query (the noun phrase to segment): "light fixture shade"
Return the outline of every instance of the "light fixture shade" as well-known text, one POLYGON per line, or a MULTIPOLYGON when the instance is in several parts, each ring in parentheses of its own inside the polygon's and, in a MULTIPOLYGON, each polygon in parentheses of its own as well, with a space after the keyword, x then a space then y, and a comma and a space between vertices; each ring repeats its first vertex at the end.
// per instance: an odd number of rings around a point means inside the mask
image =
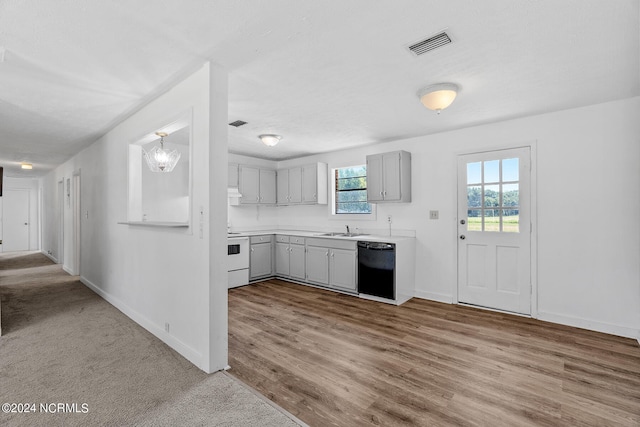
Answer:
POLYGON ((424 88, 418 92, 418 95, 422 104, 427 108, 438 112, 450 106, 457 96, 458 86, 452 83, 443 83, 439 84, 433 85, 424 88))
POLYGON ((161 137, 160 142, 160 147, 155 146, 151 150, 147 151, 143 149, 143 154, 149 168, 153 172, 171 172, 175 167, 181 156, 181 153, 176 150, 169 151, 164 149, 164 143, 163 138, 168 135, 166 133, 156 132, 157 135, 161 137))
POLYGON ((278 143, 282 138, 280 135, 270 134, 263 134, 258 136, 261 141, 267 146, 271 147, 277 145, 278 143))
POLYGON ((27 170, 32 170, 33 168, 32 164, 28 163, 21 163, 21 168, 27 170))

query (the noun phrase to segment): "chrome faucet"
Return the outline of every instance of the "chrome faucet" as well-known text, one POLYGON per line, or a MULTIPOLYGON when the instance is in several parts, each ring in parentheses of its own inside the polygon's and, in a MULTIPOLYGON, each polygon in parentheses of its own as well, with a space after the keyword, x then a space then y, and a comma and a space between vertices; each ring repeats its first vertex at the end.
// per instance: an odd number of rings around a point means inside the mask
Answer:
POLYGON ((346 225, 347 234, 350 234, 350 229, 348 225, 346 225))

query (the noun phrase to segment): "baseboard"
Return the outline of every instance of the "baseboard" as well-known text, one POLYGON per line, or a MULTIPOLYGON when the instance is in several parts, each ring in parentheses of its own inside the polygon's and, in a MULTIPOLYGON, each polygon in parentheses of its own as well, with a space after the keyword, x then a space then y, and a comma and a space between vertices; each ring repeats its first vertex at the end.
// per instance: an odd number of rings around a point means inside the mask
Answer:
POLYGON ((621 325, 612 324, 604 322, 595 321, 577 317, 546 312, 542 311, 538 311, 537 319, 541 320, 589 330, 615 335, 630 338, 636 339, 640 342, 640 331, 637 329, 621 325))
POLYGON ((204 367, 202 354, 191 347, 185 344, 175 337, 166 332, 163 328, 153 322, 130 307, 119 299, 104 291, 84 276, 80 276, 80 281, 85 285, 128 317, 175 350, 200 369, 204 367))
POLYGON ((72 276, 74 276, 73 272, 66 266, 64 264, 62 267, 63 271, 64 271, 68 274, 72 276))
POLYGON ((57 264, 58 264, 58 260, 56 258, 42 250, 40 252, 48 258, 53 262, 57 264))
POLYGON ((422 299, 430 300, 445 303, 452 304, 453 302, 452 296, 449 294, 443 294, 424 291, 420 290, 416 290, 414 297, 422 299))

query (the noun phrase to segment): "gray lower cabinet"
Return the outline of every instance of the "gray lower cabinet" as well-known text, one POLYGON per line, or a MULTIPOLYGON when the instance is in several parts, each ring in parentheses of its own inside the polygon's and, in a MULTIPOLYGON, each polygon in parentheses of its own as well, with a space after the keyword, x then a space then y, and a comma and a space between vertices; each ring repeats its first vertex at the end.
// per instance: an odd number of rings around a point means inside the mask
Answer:
POLYGON ((308 246, 306 256, 306 279, 307 281, 319 284, 328 285, 329 281, 329 249, 325 247, 308 246))
POLYGON ((356 279, 357 259, 356 250, 336 249, 330 249, 329 262, 329 269, 330 273, 329 282, 330 286, 350 291, 355 292, 357 284, 356 279))
POLYGON ((305 240, 303 237, 291 236, 277 235, 275 247, 275 272, 276 276, 287 277, 299 280, 305 280, 305 240))
POLYGON ((276 242, 275 247, 275 275, 280 276, 288 277, 290 274, 290 258, 289 243, 280 242, 276 242))
POLYGON ((305 260, 305 246, 303 245, 290 243, 290 277, 296 279, 301 280, 305 280, 306 271, 305 260))
POLYGON ((309 238, 307 242, 306 267, 306 279, 310 282, 350 292, 356 292, 357 288, 356 272, 357 266, 357 259, 356 242, 327 239, 323 239, 309 238))
POLYGON ((265 235, 261 236, 252 236, 250 239, 250 269, 249 267, 250 280, 254 280, 273 275, 273 265, 272 246, 273 236, 269 235, 265 235))
POLYGON ((257 280, 269 277, 273 275, 297 280, 353 293, 357 292, 357 259, 356 242, 341 240, 321 238, 311 238, 283 235, 263 235, 250 237, 250 281, 257 280))

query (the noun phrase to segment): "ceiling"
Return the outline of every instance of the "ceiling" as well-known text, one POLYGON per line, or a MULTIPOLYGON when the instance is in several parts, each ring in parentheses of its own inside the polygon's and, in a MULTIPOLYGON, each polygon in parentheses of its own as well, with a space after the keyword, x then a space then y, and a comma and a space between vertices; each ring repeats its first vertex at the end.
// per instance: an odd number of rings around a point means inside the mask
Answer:
POLYGON ((413 0, 371 2, 367 0, 195 0, 115 2, 99 0, 1 0, 0 5, 0 166, 5 167, 5 176, 41 176, 99 138, 112 127, 211 59, 229 70, 229 122, 240 119, 249 123, 239 128, 229 127, 229 152, 277 160, 439 132, 512 118, 593 104, 640 95, 640 15, 639 0, 485 0, 481 2, 413 0), (439 115, 422 107, 415 93, 425 85, 451 81, 461 87, 457 100, 439 115), (452 38, 451 44, 418 57, 411 56, 404 46, 445 29, 452 38), (264 147, 256 136, 263 133, 282 134, 283 139, 276 147, 264 147), (32 172, 18 169, 22 161, 34 164, 32 172))

